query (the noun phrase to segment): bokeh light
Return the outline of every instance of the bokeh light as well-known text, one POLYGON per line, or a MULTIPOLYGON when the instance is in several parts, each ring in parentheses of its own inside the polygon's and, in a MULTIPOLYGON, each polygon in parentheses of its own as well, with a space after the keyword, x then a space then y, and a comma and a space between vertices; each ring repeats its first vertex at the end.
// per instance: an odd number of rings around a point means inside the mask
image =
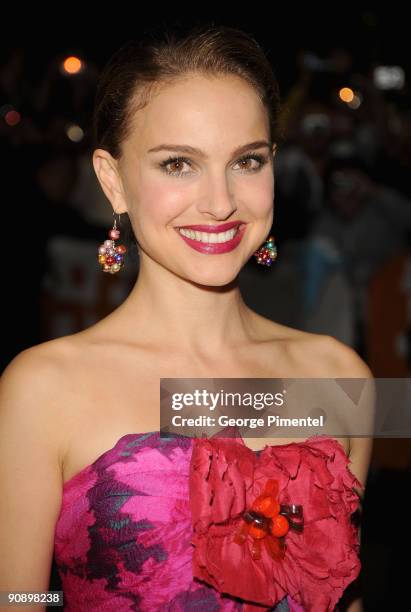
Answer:
POLYGON ((348 87, 344 87, 339 90, 339 96, 342 101, 346 103, 350 103, 353 101, 354 97, 354 93, 352 89, 348 87))
POLYGON ((6 124, 12 127, 20 123, 21 119, 21 116, 19 112, 14 109, 12 109, 7 111, 4 117, 6 124))
POLYGON ((66 130, 67 137, 73 142, 79 142, 83 140, 84 136, 84 132, 80 126, 76 125, 69 125, 66 130))
POLYGON ((83 67, 83 63, 82 62, 78 57, 74 56, 68 56, 63 62, 63 70, 68 74, 77 74, 81 71, 83 67))

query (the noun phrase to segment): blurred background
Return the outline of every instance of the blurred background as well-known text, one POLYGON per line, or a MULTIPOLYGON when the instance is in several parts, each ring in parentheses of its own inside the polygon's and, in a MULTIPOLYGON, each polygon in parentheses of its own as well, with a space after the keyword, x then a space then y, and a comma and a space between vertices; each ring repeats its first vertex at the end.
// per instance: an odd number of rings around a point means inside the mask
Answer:
MULTIPOLYGON (((83 10, 72 5, 59 9, 60 14, 18 13, 13 8, 3 9, 0 66, 0 110, 1 196, 3 203, 3 291, 5 309, 2 342, 2 370, 19 351, 38 343, 84 329, 106 315, 125 299, 138 275, 138 257, 126 222, 120 229, 127 249, 126 264, 118 275, 102 274, 96 252, 113 223, 112 208, 98 185, 91 162, 91 114, 98 75, 105 62, 122 43, 161 23, 181 29, 207 20, 240 28, 254 35, 267 53, 279 81, 283 105, 280 121, 285 137, 275 156, 275 209, 273 229, 279 257, 270 269, 258 266, 252 257, 241 273, 240 282, 245 301, 264 316, 299 329, 332 335, 355 349, 369 365, 375 377, 402 378, 411 376, 411 57, 407 19, 401 11, 355 9, 344 6, 330 9, 282 8, 267 16, 263 7, 252 14, 226 9, 191 12, 190 8, 159 17, 118 5, 106 14, 102 9, 86 18, 83 10)), ((409 538, 407 521, 411 477, 411 445, 409 439, 376 439, 363 510, 362 583, 364 610, 411 610, 406 579, 409 538)), ((58 578, 53 570, 52 588, 58 588, 58 578)))

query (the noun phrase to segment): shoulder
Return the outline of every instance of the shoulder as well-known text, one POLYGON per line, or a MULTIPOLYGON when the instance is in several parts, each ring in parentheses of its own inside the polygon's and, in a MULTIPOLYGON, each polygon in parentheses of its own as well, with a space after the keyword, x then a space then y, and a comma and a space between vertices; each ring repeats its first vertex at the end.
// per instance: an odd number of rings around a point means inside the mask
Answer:
POLYGON ((372 378, 373 375, 369 367, 366 363, 353 348, 333 337, 328 335, 314 334, 309 334, 310 337, 305 339, 306 344, 309 357, 317 358, 321 369, 323 377, 342 378, 372 378))
POLYGON ((334 378, 338 377, 369 378, 373 376, 369 367, 354 349, 332 336, 328 335, 309 332, 287 326, 265 319, 263 328, 265 337, 270 339, 274 346, 281 344, 290 360, 290 364, 295 364, 297 372, 306 371, 305 375, 309 377, 327 377, 334 378))
POLYGON ((35 406, 38 411, 45 410, 54 405, 61 405, 62 395, 65 390, 69 388, 75 370, 81 369, 82 357, 85 353, 84 349, 86 342, 83 337, 83 332, 73 334, 51 340, 30 347, 17 354, 10 362, 2 373, 0 379, 0 393, 3 409, 12 402, 24 406, 25 411, 35 406))
MULTIPOLYGON (((271 329, 277 336, 272 339, 284 341, 284 349, 283 354, 287 356, 291 371, 296 373, 291 376, 312 378, 368 379, 369 381, 364 387, 360 405, 361 415, 361 421, 366 430, 371 432, 375 409, 375 388, 372 371, 367 364, 354 349, 330 335, 311 333, 275 324, 271 329)), ((372 437, 367 437, 363 435, 350 435, 349 440, 349 450, 350 470, 357 478, 364 487, 366 481, 372 453, 372 437)), ((344 384, 351 385, 348 380, 344 384)))
POLYGON ((373 374, 366 363, 353 348, 330 335, 314 333, 283 325, 254 313, 256 325, 260 331, 260 336, 265 342, 269 342, 274 348, 280 346, 289 361, 289 367, 297 372, 297 376, 303 372, 306 377, 341 378, 372 378, 373 374))
POLYGON ((77 334, 44 342, 21 351, 12 359, 3 372, 0 379, 2 390, 6 387, 8 391, 12 390, 16 392, 27 393, 30 388, 42 393, 52 394, 55 383, 59 377, 64 376, 70 361, 78 350, 77 334))
MULTIPOLYGON (((366 482, 371 458, 373 443, 372 437, 364 435, 364 430, 372 432, 376 397, 372 371, 366 363, 355 350, 336 339, 330 336, 321 336, 313 341, 312 351, 321 354, 323 377, 328 378, 361 379, 368 379, 368 383, 362 387, 361 400, 358 405, 361 412, 359 419, 362 431, 357 433, 353 431, 349 439, 349 450, 350 470, 364 487, 366 482)), ((347 388, 351 385, 350 381, 343 381, 347 388)), ((362 491, 356 491, 362 498, 362 491)))
POLYGON ((3 372, 0 378, 0 428, 3 435, 10 439, 31 440, 48 448, 51 452, 59 454, 60 450, 60 436, 62 420, 62 398, 65 390, 70 383, 70 365, 79 353, 78 339, 71 336, 48 341, 23 350, 12 359, 3 372))

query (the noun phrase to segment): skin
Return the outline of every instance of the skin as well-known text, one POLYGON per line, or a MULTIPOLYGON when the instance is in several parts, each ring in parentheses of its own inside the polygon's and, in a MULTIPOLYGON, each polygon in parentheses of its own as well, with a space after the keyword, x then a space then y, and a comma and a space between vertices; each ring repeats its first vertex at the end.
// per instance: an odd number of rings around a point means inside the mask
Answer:
MULTIPOLYGON (((119 160, 100 148, 93 152, 93 163, 97 178, 115 213, 129 213, 140 248, 140 274, 128 298, 111 314, 85 331, 37 345, 20 353, 4 371, 1 388, 0 432, 3 442, 0 453, 0 493, 4 502, 0 511, 0 548, 10 551, 0 559, 0 589, 47 590, 54 540, 54 528, 61 506, 62 485, 116 443, 126 433, 158 430, 159 424, 158 390, 160 377, 372 377, 368 367, 353 350, 331 337, 306 333, 269 321, 248 308, 243 300, 236 281, 240 269, 267 238, 273 219, 275 146, 257 149, 267 160, 260 170, 256 159, 241 164, 233 151, 243 144, 270 139, 267 112, 250 86, 236 77, 207 78, 197 74, 160 88, 147 107, 135 114, 119 160), (241 218, 248 226, 239 247, 225 254, 207 255, 191 249, 176 232, 175 227, 199 223, 218 224, 241 218), (170 156, 170 152, 147 153, 149 149, 163 143, 188 144, 202 149, 206 157, 188 154, 189 164, 171 164, 167 169, 184 173, 181 177, 166 174, 158 165, 170 156)), ((349 455, 353 472, 364 484, 368 468, 371 446, 368 439, 344 439, 340 441, 349 455)), ((244 438, 247 445, 255 449, 292 440, 244 438)))
POLYGON ((258 150, 267 157, 268 163, 258 172, 249 172, 260 167, 257 161, 249 160, 247 173, 230 153, 240 145, 258 140, 269 140, 266 114, 254 92, 237 79, 208 79, 196 77, 189 85, 184 81, 167 88, 144 110, 135 117, 133 132, 123 145, 124 155, 117 163, 105 150, 95 150, 93 158, 94 168, 104 191, 117 213, 128 212, 140 246, 140 279, 127 304, 127 314, 135 321, 136 306, 143 309, 141 315, 147 323, 145 336, 150 343, 168 344, 170 350, 194 353, 209 358, 248 339, 249 313, 236 286, 230 285, 247 260, 266 238, 272 224, 274 179, 272 157, 267 146, 258 150), (248 225, 247 231, 238 248, 223 255, 205 255, 190 249, 176 233, 175 227, 197 223, 218 224, 242 218, 248 225), (207 163, 194 156, 191 167, 183 163, 184 177, 167 176, 158 166, 170 154, 162 152, 146 154, 148 149, 165 141, 172 143, 192 144, 205 151, 209 157, 207 163), (161 298, 165 291, 173 306, 165 311, 161 298), (201 306, 202 317, 198 317, 196 306, 201 306))

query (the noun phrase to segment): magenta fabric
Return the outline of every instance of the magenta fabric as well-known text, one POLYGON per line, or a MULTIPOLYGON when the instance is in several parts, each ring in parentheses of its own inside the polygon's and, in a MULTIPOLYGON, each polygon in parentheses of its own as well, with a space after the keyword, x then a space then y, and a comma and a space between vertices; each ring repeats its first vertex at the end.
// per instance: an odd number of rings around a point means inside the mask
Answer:
MULTIPOLYGON (((74 612, 91 611, 111 612, 137 610, 142 612, 225 611, 288 610, 294 612, 332 610, 345 587, 359 572, 357 532, 348 520, 356 505, 352 486, 362 487, 347 468, 348 460, 341 445, 334 439, 321 436, 304 442, 278 446, 266 446, 259 454, 246 447, 241 437, 223 439, 227 453, 213 454, 214 468, 228 463, 231 471, 230 456, 247 458, 237 468, 237 482, 247 483, 255 467, 259 470, 251 491, 255 491, 268 473, 274 471, 280 475, 293 503, 303 503, 307 527, 302 534, 290 537, 284 568, 274 568, 266 581, 257 580, 265 588, 270 583, 269 591, 258 595, 269 598, 262 606, 259 599, 245 600, 229 592, 220 592, 217 584, 201 579, 199 560, 202 551, 201 538, 207 537, 206 532, 198 533, 198 518, 204 518, 204 501, 209 493, 202 472, 194 469, 199 458, 204 458, 211 441, 172 434, 164 437, 157 432, 125 434, 113 447, 65 483, 61 508, 55 531, 55 559, 62 582, 66 610, 74 612)), ((214 575, 229 576, 233 569, 226 557, 217 555, 214 560, 225 562, 214 575)), ((260 570, 247 561, 248 583, 256 582, 260 570)), ((217 494, 224 492, 214 473, 217 494)))

